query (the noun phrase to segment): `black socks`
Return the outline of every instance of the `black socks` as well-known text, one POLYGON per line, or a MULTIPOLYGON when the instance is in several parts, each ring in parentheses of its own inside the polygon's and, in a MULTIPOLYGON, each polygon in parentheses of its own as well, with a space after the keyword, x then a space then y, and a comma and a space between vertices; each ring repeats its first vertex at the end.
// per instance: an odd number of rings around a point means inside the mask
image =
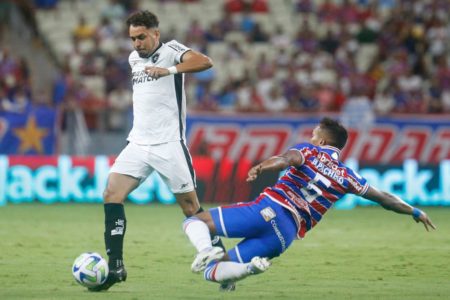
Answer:
POLYGON ((106 252, 109 257, 109 269, 117 269, 123 265, 123 245, 124 237, 126 229, 126 221, 123 204, 117 203, 104 203, 105 223, 105 230, 104 235, 106 250, 106 252))

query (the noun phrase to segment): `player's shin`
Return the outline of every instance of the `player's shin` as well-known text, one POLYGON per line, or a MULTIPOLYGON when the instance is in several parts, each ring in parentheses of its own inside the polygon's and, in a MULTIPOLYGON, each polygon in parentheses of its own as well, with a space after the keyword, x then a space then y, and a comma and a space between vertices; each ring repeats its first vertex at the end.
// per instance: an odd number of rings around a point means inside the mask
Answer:
POLYGON ((205 269, 204 276, 205 280, 221 283, 229 282, 233 282, 241 280, 252 274, 249 270, 248 265, 250 264, 245 264, 241 263, 226 261, 221 261, 209 266, 205 269))
POLYGON ((123 265, 123 247, 124 237, 126 230, 126 221, 123 204, 115 203, 107 203, 104 205, 105 219, 105 230, 104 234, 106 250, 109 260, 108 264, 110 269, 117 269, 123 265))
MULTIPOLYGON (((210 234, 210 237, 212 244, 213 247, 218 247, 222 248, 223 251, 226 252, 226 249, 220 237, 221 236, 210 234)), ((204 211, 204 210, 201 206, 197 212, 197 214, 204 211)))
POLYGON ((196 217, 188 217, 183 223, 183 229, 185 233, 188 237, 193 246, 197 249, 198 252, 201 252, 206 249, 212 248, 212 244, 210 236, 210 232, 207 225, 202 221, 196 217))
POLYGON ((204 277, 206 280, 220 283, 235 282, 243 279, 250 275, 255 275, 260 274, 264 272, 270 267, 271 263, 267 258, 263 258, 256 256, 248 263, 242 263, 227 261, 222 261, 210 264, 205 270, 204 277))

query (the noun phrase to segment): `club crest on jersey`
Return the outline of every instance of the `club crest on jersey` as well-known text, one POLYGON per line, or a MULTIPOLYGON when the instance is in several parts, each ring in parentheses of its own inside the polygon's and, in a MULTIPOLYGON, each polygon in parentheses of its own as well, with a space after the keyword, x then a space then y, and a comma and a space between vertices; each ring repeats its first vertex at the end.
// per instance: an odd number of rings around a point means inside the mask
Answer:
POLYGON ((160 53, 158 53, 154 54, 151 58, 152 62, 155 63, 158 61, 160 55, 158 54, 160 53))
POLYGON ((271 207, 266 207, 260 211, 260 213, 266 222, 268 222, 277 216, 276 215, 276 214, 271 207))

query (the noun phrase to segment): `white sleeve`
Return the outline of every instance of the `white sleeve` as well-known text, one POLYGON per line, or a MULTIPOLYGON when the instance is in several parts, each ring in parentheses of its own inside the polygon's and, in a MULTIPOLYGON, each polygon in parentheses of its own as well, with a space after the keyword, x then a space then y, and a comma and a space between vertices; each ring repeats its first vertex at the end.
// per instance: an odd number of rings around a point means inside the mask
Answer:
POLYGON ((172 50, 173 50, 175 56, 174 59, 175 63, 177 64, 181 62, 181 58, 183 54, 192 49, 180 43, 175 40, 170 40, 166 45, 172 50))
POLYGON ((140 59, 138 54, 137 51, 132 51, 129 56, 128 61, 131 68, 131 70, 134 66, 139 60, 140 59))

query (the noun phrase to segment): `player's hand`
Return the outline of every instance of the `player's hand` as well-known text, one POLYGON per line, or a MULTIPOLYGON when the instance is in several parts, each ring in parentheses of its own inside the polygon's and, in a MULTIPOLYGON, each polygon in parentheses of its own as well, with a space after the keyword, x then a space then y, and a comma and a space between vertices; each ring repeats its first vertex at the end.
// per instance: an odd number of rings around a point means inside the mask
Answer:
POLYGON ((429 231, 430 231, 430 228, 435 229, 436 229, 436 227, 432 222, 428 216, 425 212, 421 211, 421 213, 419 217, 414 219, 417 223, 420 222, 424 224, 426 230, 429 231))
POLYGON ((262 166, 263 165, 259 164, 250 169, 248 173, 248 176, 246 180, 248 182, 254 181, 259 175, 262 171, 262 166))
POLYGON ((145 70, 146 74, 155 79, 157 79, 169 75, 169 71, 167 68, 163 68, 151 66, 146 66, 144 72, 145 70))

